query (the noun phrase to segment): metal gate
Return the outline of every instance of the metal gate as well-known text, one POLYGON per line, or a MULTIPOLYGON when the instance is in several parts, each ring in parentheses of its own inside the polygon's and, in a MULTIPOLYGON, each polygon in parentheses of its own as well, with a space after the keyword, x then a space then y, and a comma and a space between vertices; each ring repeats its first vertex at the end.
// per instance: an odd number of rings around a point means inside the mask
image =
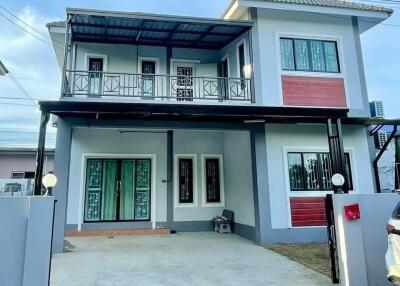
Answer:
POLYGON ((327 226, 327 230, 329 250, 331 267, 331 275, 332 283, 337 284, 339 283, 339 275, 338 254, 336 236, 334 217, 333 204, 332 199, 332 195, 328 194, 325 199, 326 220, 327 226))

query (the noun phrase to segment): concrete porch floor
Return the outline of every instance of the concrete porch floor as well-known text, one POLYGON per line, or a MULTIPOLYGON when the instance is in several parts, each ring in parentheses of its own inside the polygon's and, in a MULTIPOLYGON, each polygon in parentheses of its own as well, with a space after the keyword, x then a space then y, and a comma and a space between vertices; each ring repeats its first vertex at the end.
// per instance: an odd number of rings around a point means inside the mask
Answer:
POLYGON ((210 232, 200 233, 181 233, 165 236, 130 236, 110 238, 102 237, 72 237, 67 239, 75 247, 72 252, 54 255, 52 262, 51 285, 55 286, 122 285, 120 286, 143 285, 149 286, 156 285, 174 286, 193 285, 218 286, 230 285, 299 285, 330 285, 330 279, 314 271, 238 236, 234 235, 222 235, 210 232))

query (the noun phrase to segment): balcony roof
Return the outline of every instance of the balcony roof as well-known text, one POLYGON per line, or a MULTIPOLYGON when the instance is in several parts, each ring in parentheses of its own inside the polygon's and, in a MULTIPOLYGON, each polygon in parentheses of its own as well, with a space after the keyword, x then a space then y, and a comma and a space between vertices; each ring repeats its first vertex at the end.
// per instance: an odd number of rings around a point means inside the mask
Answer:
POLYGON ((65 101, 39 101, 41 110, 62 117, 78 117, 96 120, 160 120, 179 120, 235 123, 254 122, 289 123, 326 123, 327 118, 346 118, 348 109, 318 108, 275 107, 248 105, 236 106, 238 105, 204 105, 189 103, 130 103, 126 102, 120 103, 111 102, 65 101))
POLYGON ((205 49, 220 49, 254 26, 252 22, 214 19, 206 18, 162 15, 139 13, 116 12, 106 11, 68 8, 67 12, 71 29, 71 33, 73 41, 123 43, 130 44, 181 47, 205 49))

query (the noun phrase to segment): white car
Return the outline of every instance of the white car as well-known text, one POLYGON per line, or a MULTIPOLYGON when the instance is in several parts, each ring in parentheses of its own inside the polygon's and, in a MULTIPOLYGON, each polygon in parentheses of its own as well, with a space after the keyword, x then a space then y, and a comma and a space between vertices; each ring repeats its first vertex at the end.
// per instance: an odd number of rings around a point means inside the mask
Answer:
POLYGON ((388 233, 388 248, 385 257, 386 261, 386 265, 388 273, 387 276, 389 281, 397 285, 400 285, 400 204, 399 202, 394 210, 391 218, 386 226, 386 229, 388 233))

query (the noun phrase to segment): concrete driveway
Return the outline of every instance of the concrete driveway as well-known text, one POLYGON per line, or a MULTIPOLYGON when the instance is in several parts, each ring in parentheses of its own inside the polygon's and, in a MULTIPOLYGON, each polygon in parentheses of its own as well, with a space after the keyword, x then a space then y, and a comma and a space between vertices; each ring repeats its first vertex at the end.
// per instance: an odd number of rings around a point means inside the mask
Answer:
POLYGON ((210 232, 202 233, 180 233, 169 236, 131 236, 110 238, 100 237, 90 237, 68 238, 69 242, 76 247, 70 253, 54 255, 52 261, 51 286, 126 285, 141 285, 150 286, 154 285, 177 286, 190 285, 221 286, 244 285, 248 286, 255 285, 308 285, 331 285, 329 278, 273 252, 235 235, 222 235, 210 232))

